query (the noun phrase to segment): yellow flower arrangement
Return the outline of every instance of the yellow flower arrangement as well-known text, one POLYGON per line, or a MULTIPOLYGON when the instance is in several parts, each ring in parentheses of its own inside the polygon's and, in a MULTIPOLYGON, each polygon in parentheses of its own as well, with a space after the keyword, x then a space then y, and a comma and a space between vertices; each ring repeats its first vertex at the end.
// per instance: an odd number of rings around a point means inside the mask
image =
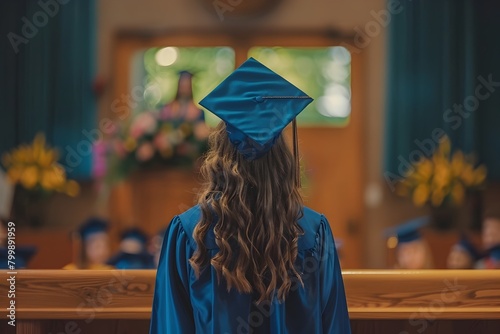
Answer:
POLYGON ((79 194, 79 186, 77 182, 72 180, 68 180, 64 169, 57 161, 59 157, 57 150, 50 148, 46 146, 45 138, 43 134, 37 134, 31 145, 21 145, 10 152, 2 155, 2 162, 6 170, 8 180, 14 184, 18 184, 27 190, 35 192, 38 191, 45 193, 61 192, 73 197, 79 194))
POLYGON ((420 207, 428 203, 434 207, 439 207, 446 204, 461 205, 464 201, 467 190, 476 188, 482 185, 486 179, 487 171, 484 165, 476 167, 472 156, 465 156, 463 152, 458 150, 451 154, 451 145, 449 137, 442 138, 438 147, 430 158, 425 158, 416 163, 413 168, 409 170, 401 181, 397 184, 396 191, 400 196, 410 197, 415 205, 420 207))

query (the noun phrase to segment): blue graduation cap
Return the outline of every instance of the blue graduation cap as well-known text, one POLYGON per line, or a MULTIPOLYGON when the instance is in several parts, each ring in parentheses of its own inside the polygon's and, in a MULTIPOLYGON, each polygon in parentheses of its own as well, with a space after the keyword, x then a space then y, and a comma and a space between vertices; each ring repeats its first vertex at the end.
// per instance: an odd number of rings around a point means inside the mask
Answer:
POLYGON ((466 235, 462 234, 460 239, 456 245, 456 247, 459 247, 469 254, 473 260, 473 261, 477 261, 478 260, 482 257, 481 255, 476 248, 467 237, 466 235))
POLYGON ((403 243, 408 243, 417 240, 421 239, 420 228, 421 228, 429 224, 429 218, 425 216, 410 220, 398 226, 390 228, 386 230, 386 237, 396 238, 397 242, 396 246, 397 245, 403 243))
POLYGON ((126 230, 122 233, 121 238, 122 241, 126 239, 134 239, 138 241, 144 246, 146 245, 148 240, 148 236, 141 229, 137 228, 131 228, 126 230))
POLYGON ((90 218, 81 225, 78 231, 80 236, 82 240, 85 240, 92 235, 96 233, 108 232, 108 223, 104 220, 100 218, 93 217, 91 218, 90 218))
POLYGON ((288 81, 253 58, 249 58, 203 99, 198 103, 215 114, 225 122, 230 141, 243 156, 246 160, 254 160, 259 158, 269 151, 283 130, 290 122, 294 121, 294 153, 297 159, 296 142, 296 134, 295 117, 314 100, 288 81))

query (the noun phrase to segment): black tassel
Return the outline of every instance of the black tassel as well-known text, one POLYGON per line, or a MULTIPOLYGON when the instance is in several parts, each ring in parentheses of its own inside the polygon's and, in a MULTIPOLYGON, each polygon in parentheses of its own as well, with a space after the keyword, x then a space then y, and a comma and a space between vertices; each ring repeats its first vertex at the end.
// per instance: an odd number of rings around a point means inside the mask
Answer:
POLYGON ((298 188, 302 187, 301 186, 300 164, 299 152, 298 151, 298 142, 297 123, 295 117, 292 122, 293 140, 293 152, 295 161, 296 173, 295 177, 296 177, 295 181, 298 188))

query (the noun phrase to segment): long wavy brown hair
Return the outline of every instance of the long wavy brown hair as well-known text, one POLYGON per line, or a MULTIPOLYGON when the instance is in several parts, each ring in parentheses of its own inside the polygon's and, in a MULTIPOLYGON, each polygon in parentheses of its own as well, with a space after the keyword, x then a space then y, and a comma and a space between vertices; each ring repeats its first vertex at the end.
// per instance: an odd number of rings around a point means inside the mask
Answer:
POLYGON ((276 293, 278 300, 283 301, 291 288, 293 282, 303 283, 294 265, 298 252, 298 237, 304 233, 298 223, 303 214, 303 203, 296 181, 297 168, 295 160, 283 137, 278 138, 270 151, 261 158, 251 161, 245 159, 230 142, 226 130, 225 124, 221 122, 212 132, 209 138, 210 149, 205 156, 201 171, 204 183, 198 199, 202 212, 202 217, 195 229, 193 235, 198 247, 190 260, 197 276, 211 264, 215 269, 220 283, 223 277, 228 291, 235 287, 240 293, 250 293, 255 295, 258 303, 272 300, 276 293), (207 233, 212 226, 219 252, 211 259, 204 241, 207 233))

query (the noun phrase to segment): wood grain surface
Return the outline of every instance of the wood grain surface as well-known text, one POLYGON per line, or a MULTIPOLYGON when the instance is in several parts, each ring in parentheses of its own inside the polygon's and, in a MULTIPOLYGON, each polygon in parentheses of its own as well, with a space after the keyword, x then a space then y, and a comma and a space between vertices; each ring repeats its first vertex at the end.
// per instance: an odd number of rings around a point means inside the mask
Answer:
MULTIPOLYGON (((494 271, 471 270, 467 271, 441 270, 411 271, 388 270, 343 271, 344 281, 351 319, 404 319, 408 322, 417 323, 422 320, 431 322, 437 319, 500 319, 500 270, 494 271)), ((154 289, 155 270, 68 271, 62 270, 18 270, 16 277, 16 316, 18 320, 27 319, 77 319, 89 322, 95 319, 149 319, 154 289)), ((6 271, 0 271, 1 317, 5 318, 8 288, 6 271)))

